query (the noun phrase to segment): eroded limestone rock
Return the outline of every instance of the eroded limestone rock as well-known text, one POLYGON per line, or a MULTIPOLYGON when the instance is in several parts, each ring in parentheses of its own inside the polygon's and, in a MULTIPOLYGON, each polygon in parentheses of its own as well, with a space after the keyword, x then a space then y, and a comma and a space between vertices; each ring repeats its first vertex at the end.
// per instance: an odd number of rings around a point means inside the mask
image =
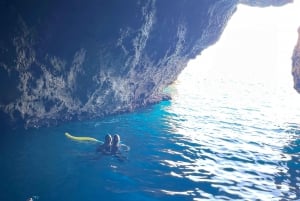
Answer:
POLYGON ((72 120, 90 119, 121 112, 131 111, 145 105, 158 102, 169 97, 163 93, 163 89, 175 80, 190 59, 194 58, 210 45, 216 43, 239 2, 257 6, 280 5, 291 1, 241 0, 164 0, 126 1, 112 0, 106 1, 92 0, 88 1, 80 0, 69 1, 65 0, 34 0, 30 1, 18 0, 5 0, 0 2, 0 25, 3 29, 0 33, 0 121, 12 124, 21 123, 28 127, 49 125, 72 120))
POLYGON ((298 40, 296 46, 295 46, 292 58, 292 73, 294 81, 294 87, 300 94, 300 26, 298 29, 298 40))

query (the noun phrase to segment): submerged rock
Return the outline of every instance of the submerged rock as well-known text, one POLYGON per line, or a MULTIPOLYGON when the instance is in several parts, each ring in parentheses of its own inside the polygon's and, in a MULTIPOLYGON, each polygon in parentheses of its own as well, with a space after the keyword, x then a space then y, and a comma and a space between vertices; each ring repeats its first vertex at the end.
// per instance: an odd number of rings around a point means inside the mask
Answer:
POLYGON ((0 3, 0 25, 6 29, 0 33, 0 114, 1 122, 12 123, 21 123, 28 127, 50 125, 66 121, 96 118, 111 114, 130 111, 171 97, 163 93, 163 89, 175 80, 190 59, 195 58, 203 50, 217 41, 239 2, 262 6, 286 3, 290 1, 202 0, 191 0, 187 1, 177 0, 157 1, 153 0, 143 1, 120 1, 116 0, 104 1, 92 0, 87 2, 82 0, 69 1, 37 0, 28 1, 16 0, 5 0, 0 3))
POLYGON ((292 58, 292 73, 294 81, 294 88, 298 91, 296 92, 300 93, 300 26, 298 29, 298 40, 296 46, 295 46, 292 58))

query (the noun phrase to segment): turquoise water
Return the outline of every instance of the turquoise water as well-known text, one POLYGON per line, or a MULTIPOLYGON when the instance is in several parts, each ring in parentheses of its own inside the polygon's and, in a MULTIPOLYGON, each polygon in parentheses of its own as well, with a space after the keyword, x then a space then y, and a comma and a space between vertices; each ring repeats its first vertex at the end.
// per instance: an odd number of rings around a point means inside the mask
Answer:
MULTIPOLYGON (((152 201, 205 200, 300 200, 300 132, 298 99, 299 95, 294 92, 289 85, 275 84, 227 79, 223 76, 212 79, 204 78, 190 81, 194 85, 179 83, 169 89, 174 99, 132 113, 113 116, 98 120, 65 124, 57 127, 8 131, 1 132, 0 157, 0 200, 23 201, 34 196, 34 200, 46 201, 61 200, 79 201, 108 200, 152 201), (75 142, 65 137, 65 131, 78 136, 88 136, 103 140, 106 133, 119 133, 123 144, 130 147, 130 152, 123 152, 124 161, 112 156, 103 156, 95 151, 98 144, 75 142)), ((190 75, 177 81, 188 79, 190 75)))

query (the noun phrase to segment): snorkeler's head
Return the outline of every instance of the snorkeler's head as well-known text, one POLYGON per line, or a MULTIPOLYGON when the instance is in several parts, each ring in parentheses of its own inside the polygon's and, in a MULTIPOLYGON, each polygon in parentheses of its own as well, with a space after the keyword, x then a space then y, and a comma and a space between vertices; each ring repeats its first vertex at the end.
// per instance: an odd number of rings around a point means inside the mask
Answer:
POLYGON ((107 134, 105 137, 105 144, 111 144, 112 140, 112 139, 111 135, 107 134))
POLYGON ((120 136, 117 134, 116 133, 113 137, 113 143, 114 145, 118 145, 120 142, 120 136))

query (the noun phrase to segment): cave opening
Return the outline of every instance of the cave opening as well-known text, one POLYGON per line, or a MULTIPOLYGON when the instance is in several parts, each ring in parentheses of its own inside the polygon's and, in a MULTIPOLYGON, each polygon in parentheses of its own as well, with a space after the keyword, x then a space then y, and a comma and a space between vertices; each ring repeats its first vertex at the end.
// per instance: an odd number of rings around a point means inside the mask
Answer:
POLYGON ((298 1, 281 7, 273 7, 261 8, 239 5, 237 10, 229 21, 221 37, 217 43, 203 51, 196 59, 190 61, 185 69, 182 71, 174 85, 173 98, 173 102, 184 101, 189 104, 185 97, 191 98, 201 102, 203 97, 210 97, 211 101, 216 97, 220 96, 231 101, 223 104, 246 104, 249 108, 255 102, 259 102, 272 110, 269 115, 270 117, 289 116, 300 108, 296 106, 300 101, 300 96, 293 87, 293 80, 291 72, 292 66, 292 62, 291 58, 297 41, 298 35, 297 29, 300 25, 300 2, 298 1))

